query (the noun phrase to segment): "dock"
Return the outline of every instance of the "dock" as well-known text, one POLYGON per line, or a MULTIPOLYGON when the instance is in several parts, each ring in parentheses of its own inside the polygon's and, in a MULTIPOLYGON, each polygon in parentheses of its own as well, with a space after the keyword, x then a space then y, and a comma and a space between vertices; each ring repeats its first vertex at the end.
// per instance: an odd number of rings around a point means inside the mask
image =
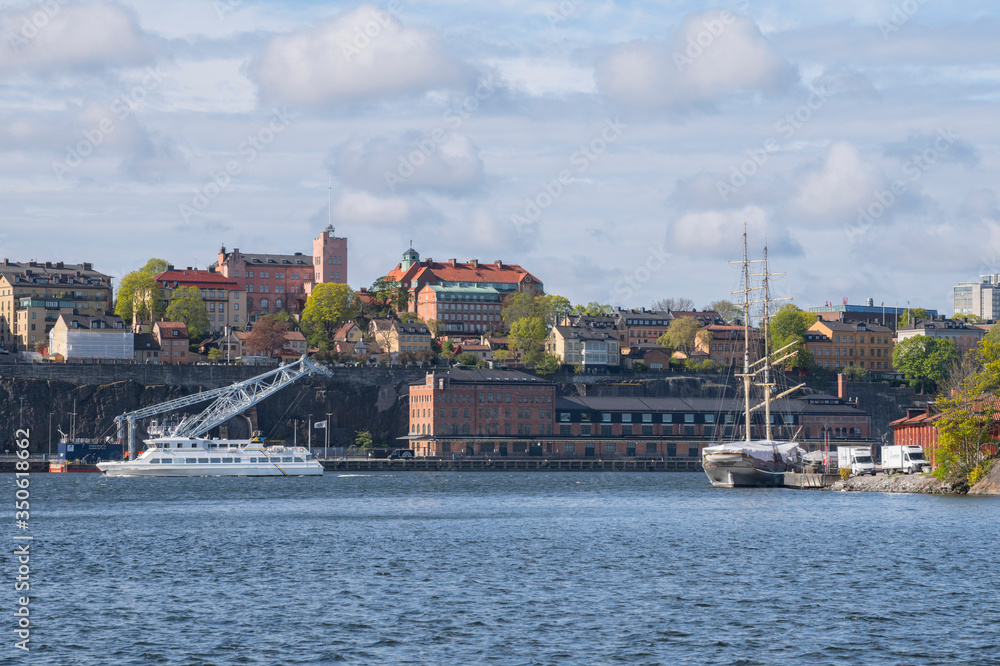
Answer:
POLYGON ((490 472, 524 471, 667 472, 696 472, 701 470, 701 460, 683 459, 636 460, 629 459, 613 460, 589 459, 486 459, 460 458, 452 460, 429 458, 417 458, 400 460, 378 459, 320 459, 326 471, 356 472, 465 471, 490 472))
POLYGON ((840 474, 806 473, 785 472, 784 477, 784 486, 789 488, 802 489, 823 489, 828 488, 841 480, 840 474))

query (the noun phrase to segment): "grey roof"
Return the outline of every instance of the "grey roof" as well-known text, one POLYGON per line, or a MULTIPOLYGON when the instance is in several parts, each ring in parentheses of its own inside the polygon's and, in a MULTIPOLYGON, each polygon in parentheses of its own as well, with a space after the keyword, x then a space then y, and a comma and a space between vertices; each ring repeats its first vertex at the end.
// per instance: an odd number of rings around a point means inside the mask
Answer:
POLYGON ((160 346, 155 336, 149 333, 138 333, 134 335, 134 348, 136 351, 149 350, 159 350, 160 346))
MULTIPOLYGON (((552 385, 556 383, 520 371, 510 370, 476 369, 459 369, 455 368, 444 372, 433 372, 434 377, 448 377, 451 383, 482 383, 491 381, 507 383, 519 382, 546 385, 552 385)), ((422 380, 411 385, 425 385, 425 380, 422 380)))
POLYGON ((104 330, 108 329, 129 330, 125 325, 123 320, 119 315, 110 314, 93 316, 89 315, 67 314, 61 314, 58 318, 65 321, 66 326, 72 330, 104 330))
POLYGON ((74 284, 110 284, 111 277, 107 275, 94 270, 91 264, 87 263, 79 264, 71 264, 44 262, 12 262, 6 259, 0 266, 0 275, 6 276, 12 282, 18 278, 22 280, 74 284), (92 282, 83 282, 87 280, 92 282))

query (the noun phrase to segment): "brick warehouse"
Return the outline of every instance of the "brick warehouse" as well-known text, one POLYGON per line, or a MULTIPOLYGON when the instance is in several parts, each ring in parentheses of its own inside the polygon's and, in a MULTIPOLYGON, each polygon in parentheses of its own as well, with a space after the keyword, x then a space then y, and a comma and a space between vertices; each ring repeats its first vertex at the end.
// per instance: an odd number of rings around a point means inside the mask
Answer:
MULTIPOLYGON (((681 398, 557 397, 555 383, 517 371, 454 370, 429 373, 423 381, 410 385, 410 422, 408 438, 417 456, 483 455, 490 456, 542 455, 552 457, 699 457, 703 446, 743 436, 743 405, 740 399, 681 398)), ((870 442, 870 416, 844 397, 815 393, 800 399, 786 399, 775 402, 772 417, 775 438, 796 438, 807 450, 821 448, 825 442, 870 442)), ((752 415, 751 438, 764 438, 763 410, 752 415)))

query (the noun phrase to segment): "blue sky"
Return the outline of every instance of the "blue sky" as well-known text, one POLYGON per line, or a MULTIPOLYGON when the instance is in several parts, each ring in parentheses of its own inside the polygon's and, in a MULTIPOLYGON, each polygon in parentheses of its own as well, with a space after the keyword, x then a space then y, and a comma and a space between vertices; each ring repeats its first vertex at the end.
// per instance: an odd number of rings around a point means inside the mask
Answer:
POLYGON ((831 301, 919 304, 951 312, 951 285, 1000 270, 996 103, 1000 100, 1000 11, 994 3, 868 0, 821 3, 766 2, 458 1, 342 3, 205 0, 110 2, 49 0, 0 3, 0 186, 3 196, 0 254, 16 260, 92 261, 98 269, 119 277, 158 255, 178 265, 206 267, 222 244, 246 251, 304 252, 329 218, 351 244, 350 283, 364 287, 394 266, 411 239, 424 258, 518 262, 574 302, 598 301, 637 308, 669 296, 691 297, 699 307, 730 295, 739 275, 727 262, 738 255, 744 222, 756 248, 767 235, 773 269, 787 273, 774 288, 803 308, 831 301))

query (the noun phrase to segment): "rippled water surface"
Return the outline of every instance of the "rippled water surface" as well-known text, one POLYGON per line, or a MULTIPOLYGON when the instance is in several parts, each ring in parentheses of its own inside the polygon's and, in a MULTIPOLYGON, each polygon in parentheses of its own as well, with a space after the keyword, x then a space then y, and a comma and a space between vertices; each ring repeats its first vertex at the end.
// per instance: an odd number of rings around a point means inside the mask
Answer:
MULTIPOLYGON (((109 479, 89 474, 33 475, 33 648, 29 656, 15 650, 8 619, 2 663, 87 664, 240 664, 409 663, 416 664, 773 663, 1000 663, 1000 554, 997 549, 1000 499, 711 488, 702 474, 552 473, 475 473, 329 474, 320 478, 109 479)), ((8 618, 14 595, 11 582, 1 604, 8 618)), ((13 475, 5 475, 7 491, 13 499, 13 475)), ((14 579, 9 554, 4 576, 14 579)), ((10 514, 3 531, 10 544, 10 514)))

